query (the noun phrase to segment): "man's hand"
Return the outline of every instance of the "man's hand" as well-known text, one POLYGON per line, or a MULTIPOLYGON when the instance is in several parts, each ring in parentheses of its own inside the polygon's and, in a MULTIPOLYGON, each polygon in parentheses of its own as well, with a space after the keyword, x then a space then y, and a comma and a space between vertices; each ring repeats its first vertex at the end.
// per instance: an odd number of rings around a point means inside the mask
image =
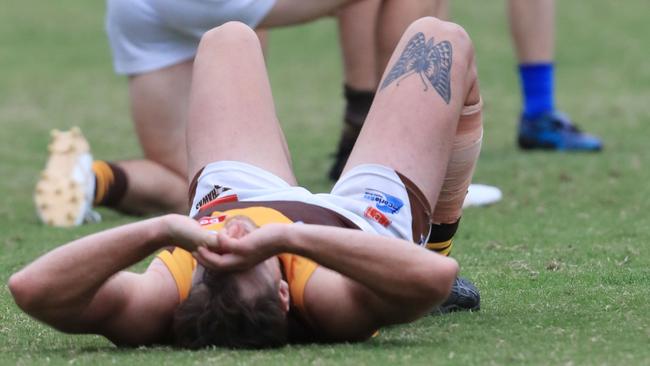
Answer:
POLYGON ((206 247, 198 247, 195 256, 198 261, 205 267, 217 271, 243 271, 251 268, 263 261, 281 252, 281 245, 286 233, 286 224, 270 224, 239 235, 240 230, 236 228, 231 230, 221 230, 217 235, 217 239, 215 243, 206 247))
POLYGON ((170 244, 173 245, 178 246, 190 252, 196 252, 199 247, 213 247, 217 245, 217 237, 216 233, 202 229, 198 222, 186 216, 175 214, 171 214, 165 216, 162 218, 166 229, 166 233, 171 240, 170 244))

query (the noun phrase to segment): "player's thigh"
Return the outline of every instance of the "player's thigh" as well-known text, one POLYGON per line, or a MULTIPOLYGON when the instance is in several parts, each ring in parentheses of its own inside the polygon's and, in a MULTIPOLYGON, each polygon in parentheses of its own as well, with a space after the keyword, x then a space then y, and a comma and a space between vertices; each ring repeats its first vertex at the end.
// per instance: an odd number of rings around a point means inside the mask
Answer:
POLYGON ((231 22, 210 31, 202 38, 196 57, 190 101, 187 141, 190 179, 203 167, 211 162, 228 160, 244 162, 261 168, 278 176, 290 184, 295 184, 295 179, 292 172, 289 154, 285 138, 277 119, 264 59, 258 39, 254 31, 243 24, 231 22))
POLYGON ((133 118, 135 126, 145 157, 164 166, 183 177, 187 174, 187 160, 185 142, 185 128, 192 69, 192 60, 162 69, 129 77, 129 88, 133 118))
POLYGON ((291 25, 306 22, 321 17, 331 15, 338 9, 348 4, 355 2, 360 0, 276 0, 274 5, 266 16, 258 26, 264 28, 291 25))
POLYGON ((389 63, 385 78, 380 86, 363 128, 344 170, 344 174, 356 165, 370 163, 385 165, 398 171, 413 181, 424 193, 432 204, 436 201, 448 162, 461 110, 466 101, 472 83, 468 76, 468 70, 473 61, 473 51, 468 36, 459 26, 432 18, 424 18, 415 22, 407 29, 389 63), (407 65, 419 65, 420 69, 413 68, 409 69, 407 65))

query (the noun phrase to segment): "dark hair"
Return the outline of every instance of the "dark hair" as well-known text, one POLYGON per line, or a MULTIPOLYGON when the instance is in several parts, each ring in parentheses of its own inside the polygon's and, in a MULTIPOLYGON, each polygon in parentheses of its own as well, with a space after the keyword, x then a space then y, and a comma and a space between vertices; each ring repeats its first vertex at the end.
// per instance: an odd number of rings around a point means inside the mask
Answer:
POLYGON ((287 343, 287 317, 280 300, 277 286, 269 286, 268 290, 253 299, 244 299, 233 274, 213 273, 206 269, 203 276, 203 283, 194 286, 189 296, 175 311, 173 322, 174 344, 180 347, 194 349, 203 348, 207 346, 216 346, 232 348, 260 348, 281 347, 287 343))

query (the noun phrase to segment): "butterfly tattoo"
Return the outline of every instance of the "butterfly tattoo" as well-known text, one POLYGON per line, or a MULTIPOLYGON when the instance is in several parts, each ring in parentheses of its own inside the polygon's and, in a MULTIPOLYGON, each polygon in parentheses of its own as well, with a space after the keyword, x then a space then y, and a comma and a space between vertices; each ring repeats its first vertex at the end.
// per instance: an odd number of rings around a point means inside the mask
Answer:
POLYGON ((386 87, 395 81, 399 84, 400 80, 417 73, 424 84, 424 91, 429 89, 426 79, 448 105, 451 97, 450 74, 452 59, 452 47, 450 41, 445 41, 435 44, 433 37, 426 41, 424 34, 419 32, 410 39, 401 55, 388 74, 381 85, 380 90, 386 87))

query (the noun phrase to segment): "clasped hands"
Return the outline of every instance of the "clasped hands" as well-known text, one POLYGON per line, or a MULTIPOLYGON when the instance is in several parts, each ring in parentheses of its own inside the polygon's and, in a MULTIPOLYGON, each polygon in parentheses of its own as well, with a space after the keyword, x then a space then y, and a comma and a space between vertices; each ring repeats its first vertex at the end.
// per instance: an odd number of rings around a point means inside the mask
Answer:
POLYGON ((225 225, 223 229, 218 232, 211 231, 203 229, 197 221, 185 216, 172 214, 162 217, 168 237, 173 244, 191 252, 200 264, 209 269, 222 272, 241 271, 249 269, 268 258, 281 253, 280 244, 285 234, 287 225, 281 224, 271 224, 260 227, 251 226, 245 221, 233 220, 225 225))

